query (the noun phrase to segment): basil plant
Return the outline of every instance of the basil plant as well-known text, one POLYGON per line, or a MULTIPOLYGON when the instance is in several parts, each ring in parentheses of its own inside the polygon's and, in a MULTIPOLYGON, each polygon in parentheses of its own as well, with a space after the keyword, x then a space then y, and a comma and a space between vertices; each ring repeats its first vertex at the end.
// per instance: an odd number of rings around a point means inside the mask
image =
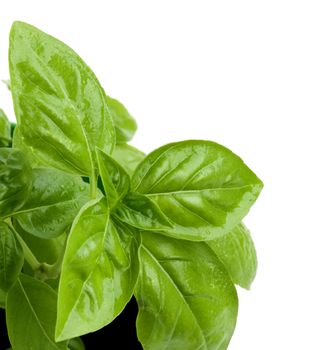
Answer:
POLYGON ((238 309, 238 301, 235 284, 248 289, 255 276, 257 264, 255 249, 249 232, 242 221, 257 198, 263 186, 261 180, 230 150, 214 142, 203 140, 192 140, 170 143, 159 148, 147 155, 129 144, 137 128, 136 122, 120 102, 106 95, 94 73, 74 51, 60 41, 25 23, 15 22, 11 28, 9 53, 10 83, 17 123, 12 126, 1 109, 0 118, 0 306, 5 309, 8 335, 13 350, 85 349, 79 336, 101 329, 117 317, 134 294, 139 308, 136 326, 138 338, 144 350, 222 350, 227 348, 235 328, 238 309))

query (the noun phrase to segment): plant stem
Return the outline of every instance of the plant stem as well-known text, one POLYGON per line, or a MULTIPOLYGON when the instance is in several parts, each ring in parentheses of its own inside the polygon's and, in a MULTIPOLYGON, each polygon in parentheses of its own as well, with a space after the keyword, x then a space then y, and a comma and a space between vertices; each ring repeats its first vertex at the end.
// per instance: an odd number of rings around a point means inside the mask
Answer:
POLYGON ((97 176, 95 172, 94 170, 90 178, 90 197, 91 199, 95 199, 96 198, 97 190, 97 176))
POLYGON ((20 236, 11 223, 9 225, 10 227, 13 231, 17 239, 22 247, 24 255, 24 257, 27 262, 31 267, 34 271, 40 269, 42 264, 39 262, 30 249, 26 243, 21 236, 20 236))

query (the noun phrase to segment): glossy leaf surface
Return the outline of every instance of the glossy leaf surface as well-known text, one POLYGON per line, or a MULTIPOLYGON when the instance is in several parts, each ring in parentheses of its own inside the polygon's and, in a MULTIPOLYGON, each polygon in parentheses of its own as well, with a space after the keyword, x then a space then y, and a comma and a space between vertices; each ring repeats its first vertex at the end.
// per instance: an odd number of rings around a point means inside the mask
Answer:
POLYGON ((33 235, 47 239, 56 237, 62 234, 69 227, 82 206, 88 201, 89 195, 89 185, 83 182, 79 176, 76 176, 52 169, 34 169, 33 174, 33 183, 28 197, 23 207, 14 213, 14 217, 18 222, 22 229, 33 235))
POLYGON ((10 214, 14 211, 19 209, 23 204, 28 194, 32 179, 32 172, 29 164, 21 152, 15 149, 9 148, 0 148, 0 218, 10 214))
POLYGON ((54 340, 54 333, 56 318, 56 313, 57 295, 48 285, 33 278, 22 274, 15 284, 10 290, 8 294, 6 307, 7 323, 9 337, 12 347, 16 350, 67 350, 66 343, 56 343, 54 340))
POLYGON ((247 213, 262 189, 262 183, 250 169, 245 165, 241 159, 225 147, 209 141, 191 140, 166 145, 151 153, 140 163, 132 177, 133 190, 147 195, 155 202, 174 225, 173 229, 166 231, 167 234, 178 238, 193 240, 209 240, 220 236, 235 227, 247 213))
POLYGON ((137 334, 145 350, 225 350, 230 340, 236 323, 237 311, 237 296, 236 291, 225 269, 211 249, 204 242, 189 242, 151 233, 146 231, 143 235, 140 251, 141 270, 135 294, 139 305, 139 313, 137 321, 137 334))
POLYGON ((238 225, 231 231, 222 237, 208 242, 207 243, 223 263, 234 282, 244 288, 248 289, 253 281, 257 270, 257 258, 255 248, 249 231, 243 223, 238 225))
POLYGON ((144 229, 148 226, 150 230, 158 231, 159 230, 171 228, 171 224, 167 218, 160 210, 156 204, 148 197, 144 195, 137 193, 129 193, 122 202, 118 204, 118 205, 113 212, 113 215, 122 221, 132 226, 140 229, 144 229))
POLYGON ((129 176, 123 168, 111 157, 102 151, 97 149, 98 166, 102 182, 105 192, 106 197, 110 208, 114 208, 117 203, 129 192, 130 186, 130 180, 129 176))
POLYGON ((10 145, 11 139, 11 128, 10 123, 8 119, 2 109, 0 109, 0 147, 7 147, 10 145))
POLYGON ((138 164, 144 159, 145 155, 143 152, 132 146, 127 144, 117 144, 112 154, 112 157, 118 161, 124 168, 128 173, 130 175, 132 175, 138 164))
POLYGON ((138 273, 138 243, 133 230, 121 223, 116 222, 110 219, 109 210, 105 198, 90 201, 84 206, 75 220, 70 233, 63 263, 59 287, 58 310, 58 317, 56 331, 56 339, 62 340, 74 337, 97 330, 109 323, 122 311, 126 304, 132 296, 138 273))
POLYGON ((118 143, 122 143, 130 141, 133 137, 137 129, 137 124, 135 120, 129 113, 123 104, 117 100, 108 96, 107 97, 107 103, 109 107, 110 111, 115 127, 116 136, 116 140, 118 143))
POLYGON ((24 261, 24 257, 22 248, 19 243, 15 238, 14 234, 10 228, 6 223, 0 222, 0 288, 3 292, 7 292, 15 282, 19 275, 21 271, 24 261))
POLYGON ((96 147, 111 152, 115 142, 115 134, 113 122, 105 99, 105 95, 97 79, 90 69, 74 51, 60 41, 27 24, 20 22, 15 22, 11 28, 9 57, 11 81, 11 87, 15 111, 23 141, 27 145, 36 151, 36 156, 44 163, 67 172, 89 176, 94 173, 96 147))

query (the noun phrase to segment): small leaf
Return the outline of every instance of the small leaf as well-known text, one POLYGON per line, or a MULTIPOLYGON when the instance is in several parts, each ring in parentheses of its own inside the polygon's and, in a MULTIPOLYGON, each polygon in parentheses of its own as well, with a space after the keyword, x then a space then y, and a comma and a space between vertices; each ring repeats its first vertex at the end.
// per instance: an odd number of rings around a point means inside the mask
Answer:
POLYGON ((171 227, 171 224, 164 214, 163 214, 158 207, 152 200, 145 196, 138 193, 129 193, 122 202, 120 202, 113 212, 112 214, 120 220, 132 226, 140 229, 144 229, 148 226, 150 230, 158 231, 162 229, 166 229, 171 227))
POLYGON ((14 350, 67 350, 66 343, 56 343, 54 340, 54 333, 56 317, 56 311, 57 295, 48 285, 31 277, 22 274, 15 284, 10 290, 7 297, 6 314, 8 333, 11 344, 14 350))
POLYGON ((79 176, 70 175, 60 171, 52 169, 34 169, 33 174, 33 183, 28 197, 24 205, 17 211, 13 213, 14 217, 18 222, 22 229, 35 236, 48 239, 56 237, 62 234, 69 227, 82 206, 88 201, 89 195, 89 185, 83 182, 79 176))
POLYGON ((71 350, 85 350, 85 347, 83 341, 79 338, 76 338, 69 340, 68 349, 71 350))
POLYGON ((129 176, 123 168, 111 157, 102 151, 98 149, 97 152, 98 165, 101 178, 107 200, 110 208, 114 208, 117 203, 129 192, 130 186, 130 180, 129 176))
POLYGON ((115 127, 116 136, 116 140, 118 143, 122 143, 130 141, 133 137, 137 129, 137 124, 135 120, 129 113, 122 103, 119 102, 119 101, 108 96, 106 96, 106 100, 109 107, 110 111, 115 127))
POLYGON ((138 164, 144 159, 145 155, 143 152, 132 146, 127 144, 117 144, 114 149, 113 154, 112 152, 112 157, 118 161, 128 173, 130 175, 132 175, 138 164))
POLYGON ((253 281, 256 274, 257 266, 257 258, 255 248, 249 231, 242 222, 223 237, 206 242, 215 253, 225 266, 233 281, 235 283, 244 288, 249 289, 251 284, 253 281))
POLYGON ((141 268, 135 294, 139 307, 139 314, 137 320, 137 331, 138 337, 145 350, 225 350, 232 336, 236 323, 238 304, 236 290, 223 266, 209 247, 203 242, 189 242, 168 237, 144 232, 142 236, 142 244, 140 250, 141 268))
POLYGON ((83 207, 74 222, 69 236, 60 279, 58 305, 58 314, 56 330, 56 340, 64 340, 95 331, 110 323, 123 309, 132 296, 138 273, 138 249, 137 232, 126 225, 111 219, 109 215, 109 210, 105 198, 90 201, 83 207))
POLYGON ((10 228, 6 223, 0 222, 0 288, 3 292, 7 292, 16 281, 21 271, 24 261, 24 257, 22 248, 19 243, 15 238, 14 234, 10 228))
POLYGON ((4 217, 11 214, 14 211, 20 208, 26 200, 32 179, 32 172, 29 164, 21 152, 15 149, 9 148, 0 148, 0 217, 4 217))
POLYGON ((92 176, 95 171, 95 148, 97 147, 111 153, 115 143, 115 132, 113 123, 103 90, 94 74, 76 53, 62 42, 25 23, 15 22, 12 27, 10 37, 9 62, 10 66, 11 86, 15 111, 22 137, 22 141, 36 152, 36 157, 43 163, 67 172, 81 175, 92 176))
POLYGON ((0 109, 0 147, 7 147, 10 145, 11 141, 11 128, 10 123, 8 119, 2 109, 0 109))
POLYGON ((263 186, 262 182, 255 175, 243 162, 239 157, 224 147, 212 142, 192 140, 165 145, 148 155, 138 166, 133 175, 132 182, 133 191, 137 191, 146 195, 158 205, 163 212, 173 224, 173 228, 163 232, 177 238, 192 240, 208 240, 216 238, 226 233, 236 226, 247 213, 257 198, 263 186))

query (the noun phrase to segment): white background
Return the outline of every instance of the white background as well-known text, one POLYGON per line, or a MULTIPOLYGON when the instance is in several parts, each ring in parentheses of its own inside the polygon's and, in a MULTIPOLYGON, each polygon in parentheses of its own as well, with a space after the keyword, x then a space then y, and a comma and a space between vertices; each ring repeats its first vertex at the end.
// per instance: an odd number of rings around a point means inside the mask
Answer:
MULTIPOLYGON (((278 1, 272 0, 250 1, 146 1, 64 1, 32 1, 0 0, 0 78, 8 79, 7 54, 9 28, 15 19, 26 21, 59 38, 75 49, 94 70, 108 94, 121 100, 138 121, 139 129, 133 144, 147 152, 165 143, 185 139, 209 139, 223 144, 242 157, 265 183, 264 191, 245 221, 252 231, 259 257, 259 271, 251 292, 240 291, 240 309, 237 327, 229 350, 313 349, 313 282, 313 240, 312 223, 313 213, 312 168, 313 155, 312 120, 313 104, 313 9, 310 1, 278 1)), ((0 105, 13 118, 13 113, 9 93, 0 86, 0 105)))

